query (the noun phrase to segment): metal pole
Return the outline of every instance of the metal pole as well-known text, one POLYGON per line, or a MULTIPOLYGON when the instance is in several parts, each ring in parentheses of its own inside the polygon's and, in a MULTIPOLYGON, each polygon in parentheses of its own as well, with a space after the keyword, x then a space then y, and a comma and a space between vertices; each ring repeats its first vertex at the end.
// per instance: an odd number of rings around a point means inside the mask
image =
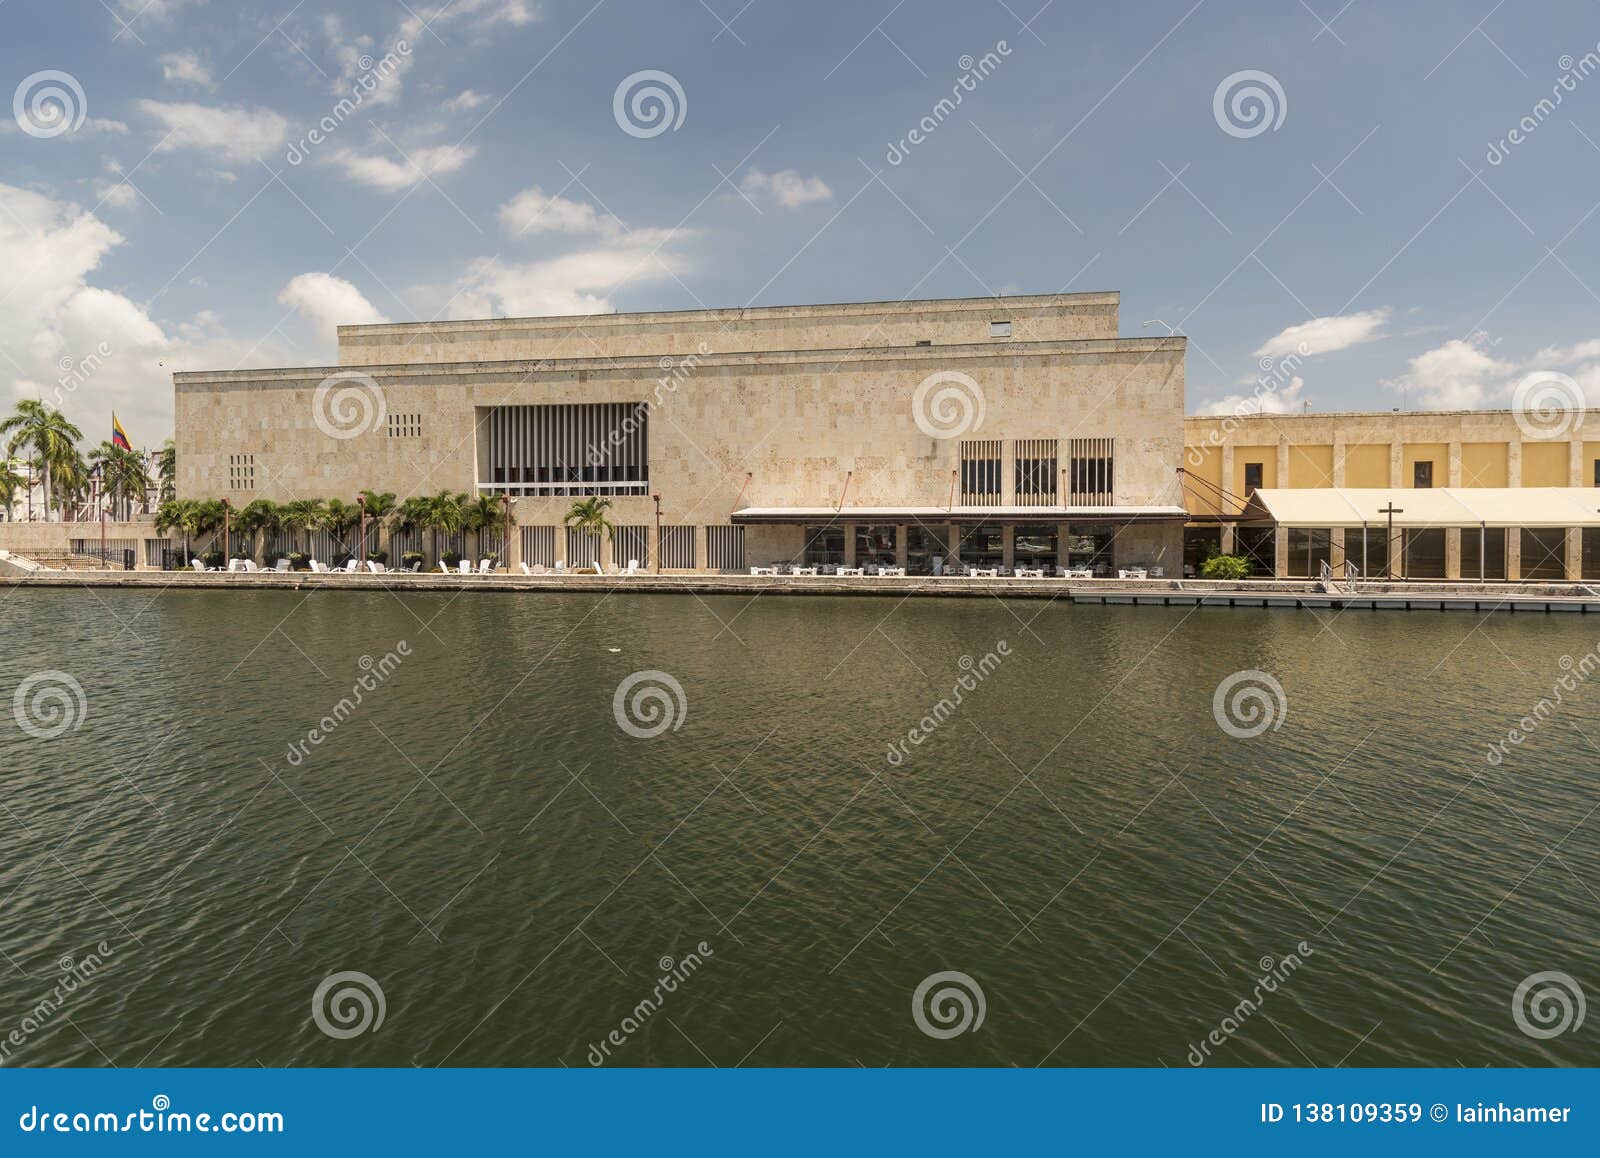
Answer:
POLYGON ((661 569, 661 556, 660 529, 661 520, 660 497, 658 493, 651 496, 654 502, 655 510, 655 540, 652 553, 654 557, 655 573, 659 576, 661 569))
POLYGON ((1485 576, 1486 550, 1486 522, 1480 520, 1480 545, 1479 578, 1480 583, 1484 582, 1485 576))
POLYGON ((229 501, 225 498, 221 500, 224 511, 224 568, 231 566, 231 507, 229 501))

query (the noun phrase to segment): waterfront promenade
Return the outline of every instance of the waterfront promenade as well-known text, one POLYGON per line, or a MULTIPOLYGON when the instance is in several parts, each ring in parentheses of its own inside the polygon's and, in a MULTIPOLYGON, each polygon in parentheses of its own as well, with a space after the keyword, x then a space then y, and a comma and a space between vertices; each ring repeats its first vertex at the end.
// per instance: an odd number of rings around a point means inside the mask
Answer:
POLYGON ((1137 580, 928 576, 754 576, 731 574, 546 575, 409 573, 120 571, 39 568, 26 575, 0 575, 0 587, 134 589, 201 591, 270 589, 318 592, 389 590, 464 593, 565 592, 625 594, 768 595, 1040 599, 1089 604, 1328 609, 1600 614, 1600 591, 1581 583, 1481 583, 1369 581, 1326 591, 1320 582, 1288 580, 1213 581, 1203 580, 1137 580))

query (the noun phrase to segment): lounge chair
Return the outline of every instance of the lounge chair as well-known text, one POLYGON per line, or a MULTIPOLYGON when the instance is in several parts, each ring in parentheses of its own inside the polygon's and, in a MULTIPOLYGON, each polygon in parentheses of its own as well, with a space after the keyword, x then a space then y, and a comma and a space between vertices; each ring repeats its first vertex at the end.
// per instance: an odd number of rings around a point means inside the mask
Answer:
POLYGON ((566 562, 558 560, 554 565, 554 571, 558 574, 566 574, 566 562))
POLYGON ((288 573, 291 569, 291 562, 287 557, 277 559, 275 564, 274 571, 278 573, 288 573))
POLYGON ((533 574, 529 566, 526 562, 519 561, 518 566, 521 574, 526 576, 533 574))
POLYGON ((450 574, 451 570, 443 560, 438 560, 437 565, 438 569, 441 573, 450 574))
POLYGON ((478 573, 483 575, 490 574, 493 569, 493 560, 484 558, 479 561, 478 573))
POLYGON ((373 574, 382 574, 385 570, 384 566, 380 563, 374 560, 369 560, 366 565, 369 572, 373 574))
POLYGON ((472 563, 465 559, 461 559, 458 565, 458 573, 462 575, 469 575, 473 573, 472 563))
POLYGON ((309 561, 309 567, 312 573, 325 573, 327 570, 326 566, 314 558, 309 561))
POLYGON ((204 573, 207 569, 203 562, 198 558, 193 558, 191 561, 191 566, 194 571, 204 573))
POLYGON ((623 574, 629 576, 634 576, 638 574, 640 570, 640 565, 638 559, 630 559, 628 562, 623 574))
POLYGON ((355 573, 358 569, 361 562, 357 559, 353 557, 346 562, 343 569, 345 573, 355 573))

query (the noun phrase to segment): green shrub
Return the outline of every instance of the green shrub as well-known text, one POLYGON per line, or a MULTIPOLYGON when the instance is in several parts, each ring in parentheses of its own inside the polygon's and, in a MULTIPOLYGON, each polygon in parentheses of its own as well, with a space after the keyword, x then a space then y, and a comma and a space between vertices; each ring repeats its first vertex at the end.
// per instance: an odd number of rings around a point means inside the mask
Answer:
POLYGON ((223 553, 219 550, 208 550, 199 557, 207 568, 213 568, 222 566, 223 562, 223 553))
POLYGON ((387 565, 389 557, 387 551, 372 551, 367 554, 367 559, 380 564, 387 565))
POLYGON ((288 556, 291 566, 291 570, 298 571, 309 571, 310 558, 307 554, 300 552, 290 552, 288 556))
POLYGON ((424 557, 421 552, 411 551, 403 553, 401 557, 401 564, 403 568, 409 570, 423 562, 424 557))
POLYGON ((1202 564, 1200 573, 1202 578, 1217 580, 1241 580, 1249 577, 1250 569, 1247 559, 1236 555, 1217 555, 1208 559, 1202 564))
POLYGON ((451 550, 447 550, 441 554, 441 561, 448 567, 453 569, 458 566, 462 558, 461 553, 451 550))

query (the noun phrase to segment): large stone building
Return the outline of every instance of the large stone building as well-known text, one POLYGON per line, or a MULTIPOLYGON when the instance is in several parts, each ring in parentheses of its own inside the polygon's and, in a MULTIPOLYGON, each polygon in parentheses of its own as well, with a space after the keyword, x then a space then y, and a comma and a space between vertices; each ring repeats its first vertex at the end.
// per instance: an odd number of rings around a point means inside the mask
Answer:
POLYGON ((507 561, 543 565, 629 561, 670 570, 735 570, 772 562, 899 563, 924 572, 956 560, 983 565, 1165 566, 1174 575, 1182 545, 1184 338, 1119 336, 1117 293, 1077 294, 340 327, 338 367, 180 373, 174 376, 179 497, 228 499, 236 508, 253 499, 354 498, 363 487, 404 497, 446 490, 508 497, 517 533, 505 547, 507 561), (608 497, 616 530, 608 543, 564 528, 563 518, 579 497, 608 497))

